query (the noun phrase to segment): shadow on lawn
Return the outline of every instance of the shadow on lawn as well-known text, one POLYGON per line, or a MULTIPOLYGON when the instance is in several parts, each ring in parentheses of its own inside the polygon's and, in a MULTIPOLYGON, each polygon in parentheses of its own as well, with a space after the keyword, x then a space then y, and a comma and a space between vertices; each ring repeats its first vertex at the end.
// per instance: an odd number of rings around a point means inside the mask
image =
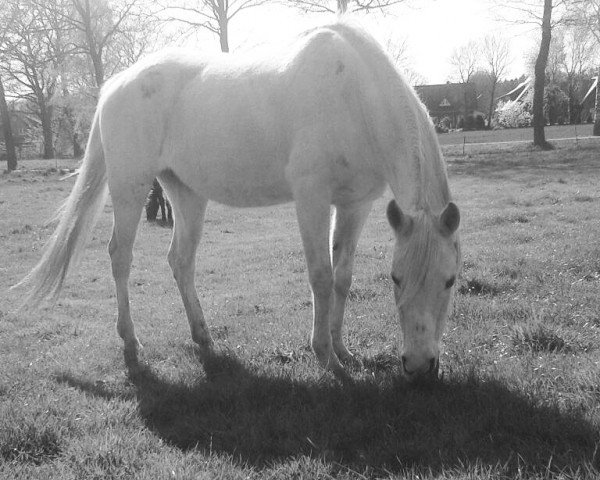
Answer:
POLYGON ((547 474, 549 465, 551 471, 574 470, 581 466, 593 464, 598 433, 579 413, 567 415, 554 407, 543 406, 495 381, 466 380, 462 381, 443 381, 414 388, 390 375, 384 378, 359 381, 352 385, 343 386, 329 379, 314 383, 257 373, 231 355, 218 353, 203 361, 206 374, 187 383, 174 383, 163 378, 144 365, 130 367, 130 379, 134 387, 132 393, 112 391, 105 386, 63 374, 58 380, 102 398, 134 398, 139 404, 139 413, 149 428, 166 441, 184 450, 195 448, 207 452, 230 454, 244 463, 260 468, 273 462, 300 455, 316 457, 340 467, 361 471, 396 472, 414 468, 436 473, 448 469, 469 466, 502 466, 506 473, 547 474))

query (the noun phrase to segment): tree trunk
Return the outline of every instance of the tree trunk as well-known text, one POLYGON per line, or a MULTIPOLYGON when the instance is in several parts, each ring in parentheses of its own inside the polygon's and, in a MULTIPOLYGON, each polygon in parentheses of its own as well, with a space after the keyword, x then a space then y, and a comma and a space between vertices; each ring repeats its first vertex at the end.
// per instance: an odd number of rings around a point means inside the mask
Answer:
POLYGON ((14 138, 13 139, 12 128, 10 121, 10 117, 6 100, 2 79, 0 77, 0 113, 2 121, 5 146, 6 147, 7 161, 7 170, 10 171, 17 169, 17 161, 14 138))
POLYGON ((79 141, 79 136, 77 132, 73 132, 73 157, 76 158, 82 158, 85 152, 81 145, 79 141))
POLYGON ((55 156, 53 140, 52 121, 53 114, 52 113, 52 106, 48 105, 41 105, 41 118, 44 148, 43 159, 51 159, 55 156))
POLYGON ((219 22, 219 37, 221 49, 222 52, 227 53, 229 52, 228 35, 228 21, 226 17, 224 20, 219 22))
POLYGON ((95 82, 97 87, 101 87, 103 85, 105 76, 104 67, 102 60, 102 54, 103 46, 97 44, 94 34, 94 30, 92 24, 92 12, 89 0, 85 0, 81 1, 75 1, 73 2, 82 23, 88 49, 88 53, 92 63, 95 82))
POLYGON ((595 108, 595 118, 593 130, 593 136, 600 136, 600 67, 598 73, 598 77, 596 85, 595 108))
POLYGON ((492 85, 491 86, 491 93, 490 91, 491 96, 488 114, 488 128, 491 128, 492 124, 492 120, 494 111, 494 106, 495 102, 494 98, 497 82, 498 84, 498 80, 495 76, 491 78, 492 85))
POLYGON ((569 76, 568 81, 568 118, 570 124, 578 123, 576 116, 575 99, 575 95, 572 76, 569 76))
POLYGON ((533 104, 532 108, 533 112, 533 144, 547 150, 552 146, 546 141, 544 127, 545 127, 544 104, 545 74, 548 58, 551 39, 551 26, 552 0, 544 0, 544 9, 542 25, 542 37, 539 51, 535 66, 533 104))
POLYGON ((104 83, 104 77, 105 75, 104 70, 104 66, 102 60, 102 53, 98 51, 92 50, 90 48, 90 56, 92 60, 94 71, 94 76, 96 83, 96 87, 101 87, 104 83))

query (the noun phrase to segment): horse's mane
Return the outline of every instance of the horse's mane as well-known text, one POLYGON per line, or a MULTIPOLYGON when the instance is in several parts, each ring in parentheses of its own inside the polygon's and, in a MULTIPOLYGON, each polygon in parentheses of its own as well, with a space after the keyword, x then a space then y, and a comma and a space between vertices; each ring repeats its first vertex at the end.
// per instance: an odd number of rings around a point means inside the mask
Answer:
POLYGON ((398 204, 405 210, 414 211, 431 209, 435 211, 443 209, 451 199, 447 183, 446 166, 441 153, 434 128, 426 108, 379 42, 358 25, 344 18, 328 28, 335 31, 351 44, 376 80, 382 97, 379 106, 384 111, 384 116, 369 116, 368 109, 363 109, 366 116, 365 123, 369 126, 374 145, 388 145, 380 152, 391 188, 398 204), (401 164, 403 157, 406 164, 401 164))
POLYGON ((399 307, 415 296, 418 290, 423 287, 427 279, 427 275, 430 269, 429 266, 437 263, 439 259, 439 242, 434 234, 436 227, 433 225, 432 220, 426 211, 418 211, 412 218, 416 225, 411 235, 410 242, 403 243, 401 247, 407 251, 400 257, 405 259, 406 263, 400 266, 404 278, 402 294, 396 301, 399 307))

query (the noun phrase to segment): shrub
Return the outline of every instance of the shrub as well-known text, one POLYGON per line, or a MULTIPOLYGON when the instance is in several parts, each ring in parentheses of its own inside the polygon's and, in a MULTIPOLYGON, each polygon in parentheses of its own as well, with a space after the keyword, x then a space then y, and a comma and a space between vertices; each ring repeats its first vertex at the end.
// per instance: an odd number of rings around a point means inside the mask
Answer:
POLYGON ((532 125, 532 115, 529 111, 529 106, 527 102, 508 101, 506 102, 500 102, 496 111, 496 123, 500 126, 507 128, 526 127, 532 125))

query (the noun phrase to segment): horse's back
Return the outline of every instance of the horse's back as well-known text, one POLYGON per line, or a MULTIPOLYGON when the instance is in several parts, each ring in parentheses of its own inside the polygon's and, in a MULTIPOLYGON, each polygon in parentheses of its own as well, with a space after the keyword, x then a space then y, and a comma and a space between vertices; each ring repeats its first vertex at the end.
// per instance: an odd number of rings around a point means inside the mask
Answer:
POLYGON ((378 91, 379 84, 371 62, 355 44, 371 40, 360 37, 363 33, 351 27, 334 25, 316 28, 299 37, 289 48, 249 57, 234 55, 219 55, 207 58, 197 54, 172 53, 155 55, 124 72, 107 85, 102 104, 102 132, 109 158, 113 149, 115 157, 137 155, 141 163, 157 173, 168 169, 192 189, 208 198, 238 206, 273 204, 292 200, 291 183, 300 176, 307 175, 322 179, 340 192, 334 199, 351 201, 381 193, 384 175, 378 157, 381 151, 369 127, 370 120, 379 115, 387 92, 378 91))

